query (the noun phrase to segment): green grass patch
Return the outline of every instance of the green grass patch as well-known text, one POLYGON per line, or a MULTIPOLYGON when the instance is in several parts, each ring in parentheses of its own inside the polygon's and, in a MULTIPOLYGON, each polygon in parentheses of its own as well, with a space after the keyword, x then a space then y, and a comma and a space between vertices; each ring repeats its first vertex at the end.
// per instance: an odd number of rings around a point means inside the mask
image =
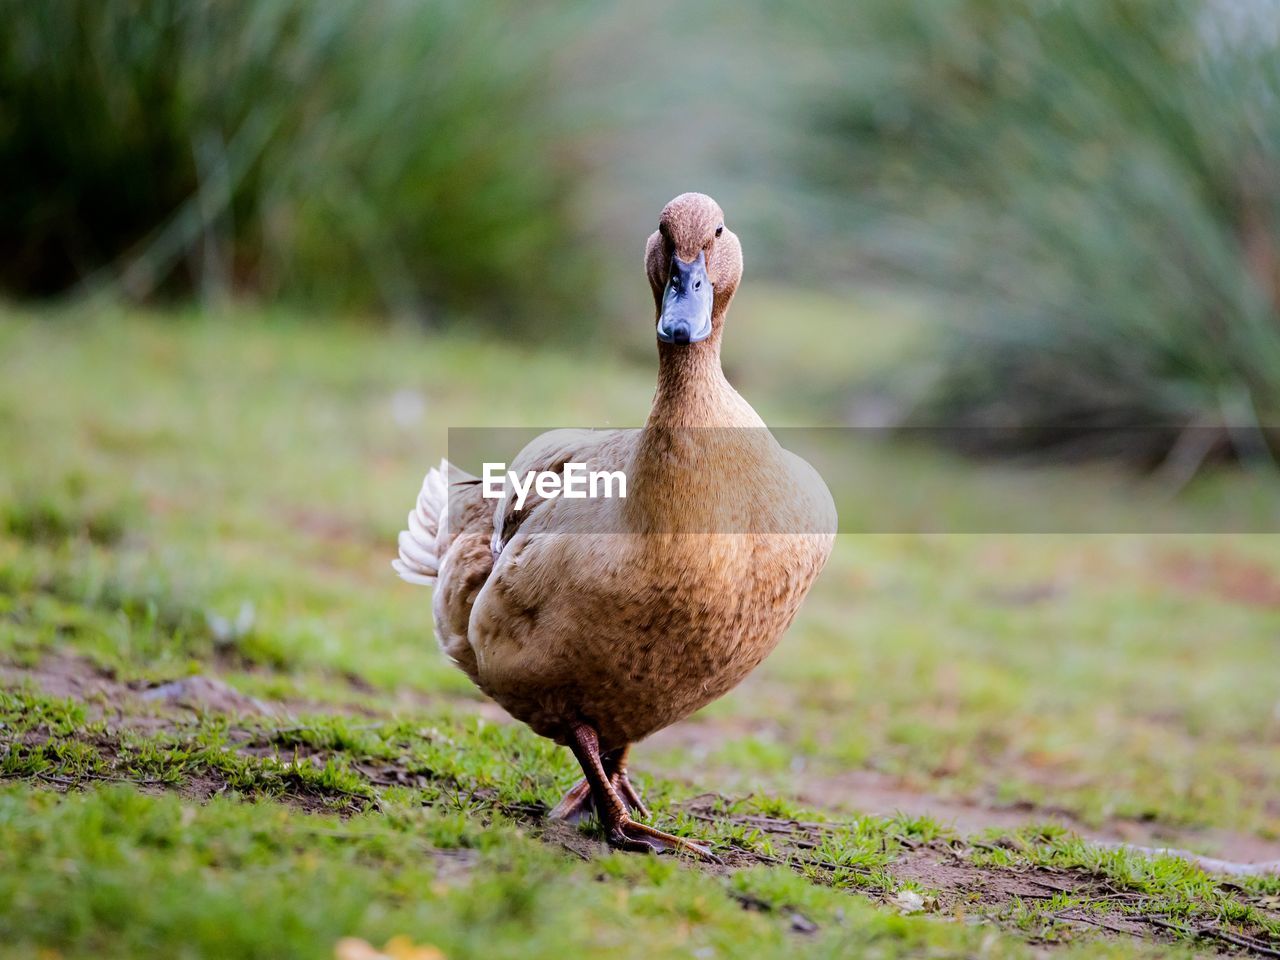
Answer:
MULTIPOLYGON (((19 952, 45 948, 67 955, 325 956, 344 934, 381 944, 396 934, 463 956, 554 956, 586 948, 620 955, 1027 956, 1029 941, 1078 942, 1090 955, 1141 955, 1130 938, 1100 944, 1076 911, 1110 922, 1121 913, 1102 891, 1123 893, 1178 929, 1138 929, 1189 944, 1207 924, 1274 941, 1276 881, 1217 884, 1177 863, 1091 853, 1068 836, 1015 835, 972 849, 945 816, 898 815, 861 784, 988 805, 1039 808, 1104 826, 1119 821, 1280 837, 1280 728, 1271 678, 1280 670, 1280 552, 1274 538, 1239 536, 841 536, 831 564, 776 654, 738 691, 636 751, 633 767, 661 826, 714 841, 732 866, 707 873, 673 860, 601 855, 584 864, 559 847, 598 855, 589 834, 545 835, 540 816, 579 776, 568 753, 513 724, 481 719, 480 696, 434 649, 428 592, 401 584, 387 566, 423 470, 446 449, 448 426, 638 423, 652 396, 653 370, 467 339, 333 326, 322 335, 286 316, 171 323, 124 315, 33 317, 7 313, 0 324, 0 600, 0 775, 11 782, 0 798, 0 935, 19 952), (942 879, 916 880, 902 865, 922 856, 996 874, 1083 877, 1061 902, 1018 888, 985 901, 942 879), (142 701, 148 690, 200 673, 278 713, 142 701), (902 916, 903 889, 920 893, 921 912, 902 916)), ((930 477, 935 516, 963 515, 983 469, 939 455, 868 445, 867 483, 909 485, 930 477)), ((795 406, 758 344, 735 354, 735 380, 772 422, 795 422, 819 393, 837 403, 841 386, 820 371, 795 406)), ((1055 509, 1124 503, 1079 473, 1053 473, 1055 509)), ((748 324, 790 301, 775 290, 743 312, 748 324)), ((794 301, 828 327, 840 317, 834 305, 794 301)), ((1170 502, 1171 512, 1214 510, 1192 501, 1170 502)), ((1034 477, 1010 480, 1010 489, 1034 492, 1034 477)))

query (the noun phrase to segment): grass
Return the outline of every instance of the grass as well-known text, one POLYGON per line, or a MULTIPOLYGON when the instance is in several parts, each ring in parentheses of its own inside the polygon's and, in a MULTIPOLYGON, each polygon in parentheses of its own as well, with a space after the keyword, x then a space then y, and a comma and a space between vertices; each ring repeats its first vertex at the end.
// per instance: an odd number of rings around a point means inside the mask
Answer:
MULTIPOLYGON (((1219 882, 1181 861, 1085 845, 1073 830, 1134 831, 1213 853, 1225 835, 1260 844, 1280 835, 1280 727, 1271 680, 1280 665, 1280 549, 1272 536, 847 535, 782 648, 740 690, 638 749, 634 764, 663 825, 716 840, 730 867, 706 872, 668 858, 605 856, 591 836, 546 829, 541 814, 575 778, 568 754, 503 720, 433 648, 427 593, 399 583, 386 564, 423 469, 445 449, 447 426, 636 423, 648 406, 653 374, 644 361, 601 361, 467 338, 312 325, 290 316, 32 315, 10 309, 0 320, 0 688, 0 942, 19 955, 328 956, 343 935, 380 945, 397 934, 457 956, 554 956, 586 948, 627 956, 1023 956, 1046 941, 1092 956, 1168 955, 1217 934, 1278 943, 1275 880, 1219 882), (143 700, 147 690, 198 676, 217 678, 223 701, 143 700), (1009 811, 1073 828, 1009 823, 1009 811), (918 891, 923 909, 904 914, 903 891, 918 891), (989 824, 952 824, 954 810, 989 824)), ((804 329, 853 326, 873 342, 879 313, 858 305, 744 291, 725 359, 739 385, 772 423, 801 423, 844 395, 841 367, 817 368, 795 395, 770 343, 769 315, 787 309, 804 329)), ((929 482, 934 529, 966 510, 993 467, 868 443, 863 484, 929 482)), ((1002 471, 1014 510, 1035 510, 1037 483, 1052 484, 1054 511, 1090 503, 1121 512, 1134 489, 1112 489, 1095 473, 1002 471)), ((1212 525, 1224 502, 1257 496, 1256 479, 1215 475, 1196 482, 1168 512, 1212 525)))
POLYGON ((416 316, 431 323, 501 319, 505 329, 528 329, 550 311, 583 330, 595 307, 583 295, 583 279, 599 269, 573 210, 583 169, 553 76, 574 59, 564 37, 589 32, 595 15, 575 9, 530 11, 512 5, 311 3, 289 0, 231 8, 203 0, 72 2, 49 7, 2 0, 0 13, 10 28, 0 40, 0 83, 7 93, 0 120, 6 134, 0 150, 0 205, 16 228, 0 242, 0 283, 11 292, 38 296, 109 284, 133 299, 182 294, 217 303, 248 291, 270 298, 416 316))
POLYGON ((6 870, 0 896, 15 909, 2 924, 8 944, 39 942, 61 951, 129 956, 165 948, 181 955, 312 957, 325 955, 325 946, 355 931, 377 944, 398 935, 439 947, 447 956, 547 957, 568 950, 604 950, 623 957, 732 955, 746 942, 759 957, 786 956, 795 948, 789 917, 803 915, 825 930, 808 941, 817 956, 852 950, 960 953, 977 949, 994 957, 1018 955, 1011 942, 990 943, 982 931, 904 919, 779 871, 751 870, 724 884, 706 884, 698 874, 668 860, 617 857, 588 864, 572 862, 508 824, 481 825, 464 816, 403 807, 378 817, 344 821, 329 815, 302 814, 283 806, 218 799, 199 808, 113 786, 65 799, 11 788, 0 795, 0 820, 7 866, 21 856, 22 874, 6 870), (156 894, 139 903, 139 884, 156 894), (749 896, 756 908, 743 910, 741 899, 749 896), (32 919, 13 924, 20 911, 32 919))
POLYGON ((798 29, 825 36, 841 58, 816 86, 805 149, 810 181, 830 195, 840 232, 861 227, 871 261, 911 277, 914 287, 932 290, 950 328, 931 389, 915 391, 916 419, 945 426, 956 444, 996 450, 1054 447, 1081 454, 1124 458, 1185 473, 1229 454, 1273 465, 1280 395, 1275 181, 1263 174, 1280 151, 1274 114, 1280 46, 1263 27, 1270 14, 1242 8, 1228 21, 1201 0, 1054 4, 1028 0, 925 2, 832 7, 798 29), (1120 442, 1108 431, 1134 427, 1120 442))

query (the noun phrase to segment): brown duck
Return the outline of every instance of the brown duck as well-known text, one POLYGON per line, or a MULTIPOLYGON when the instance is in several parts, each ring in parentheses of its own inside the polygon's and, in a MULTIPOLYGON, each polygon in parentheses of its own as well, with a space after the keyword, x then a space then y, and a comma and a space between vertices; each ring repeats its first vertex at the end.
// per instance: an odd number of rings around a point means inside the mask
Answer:
POLYGON ((595 810, 612 844, 633 851, 681 850, 714 859, 709 848, 639 822, 649 816, 626 772, 629 746, 696 711, 733 688, 773 650, 829 556, 836 526, 835 509, 825 484, 809 464, 780 447, 751 406, 726 381, 720 365, 720 347, 725 318, 742 274, 741 247, 717 204, 704 194, 686 193, 668 203, 646 247, 645 264, 655 301, 659 364, 656 395, 643 431, 552 431, 537 438, 509 465, 512 472, 563 471, 565 463, 583 463, 588 471, 623 471, 628 495, 573 500, 532 496, 517 510, 513 498, 485 499, 480 482, 445 463, 428 473, 392 566, 407 581, 434 585, 433 612, 440 645, 477 686, 534 731, 572 749, 585 775, 551 814, 573 822, 595 810))

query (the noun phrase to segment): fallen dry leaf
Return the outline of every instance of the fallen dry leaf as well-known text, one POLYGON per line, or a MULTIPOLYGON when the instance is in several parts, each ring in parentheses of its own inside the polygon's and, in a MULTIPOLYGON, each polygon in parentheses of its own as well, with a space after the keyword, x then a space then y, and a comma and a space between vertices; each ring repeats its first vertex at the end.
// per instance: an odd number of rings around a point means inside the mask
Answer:
POLYGON ((923 911, 925 907, 925 899, 920 893, 909 889, 905 889, 898 892, 893 898, 893 903, 904 913, 913 913, 923 911))

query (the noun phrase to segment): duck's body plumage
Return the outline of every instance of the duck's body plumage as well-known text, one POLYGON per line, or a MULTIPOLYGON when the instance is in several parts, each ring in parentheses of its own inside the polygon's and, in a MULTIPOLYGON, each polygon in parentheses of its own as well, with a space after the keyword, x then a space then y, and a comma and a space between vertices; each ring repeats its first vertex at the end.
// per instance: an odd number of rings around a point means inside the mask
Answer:
MULTIPOLYGON (((617 752, 696 711, 733 688, 773 650, 830 554, 837 520, 830 496, 817 471, 779 445, 754 411, 723 377, 719 361, 719 332, 738 275, 715 284, 714 332, 702 343, 660 343, 659 387, 643 431, 553 431, 534 439, 510 465, 512 472, 561 471, 567 462, 586 464, 587 471, 622 471, 627 479, 627 497, 577 500, 530 498, 519 511, 509 500, 484 500, 480 483, 445 466, 429 474, 402 543, 397 568, 406 579, 435 583, 434 618, 441 646, 484 692, 541 735, 575 747, 581 726, 592 730, 602 753, 617 752)), ((655 238, 646 257, 654 280, 655 238)), ((671 241, 672 255, 694 258, 671 241)))

